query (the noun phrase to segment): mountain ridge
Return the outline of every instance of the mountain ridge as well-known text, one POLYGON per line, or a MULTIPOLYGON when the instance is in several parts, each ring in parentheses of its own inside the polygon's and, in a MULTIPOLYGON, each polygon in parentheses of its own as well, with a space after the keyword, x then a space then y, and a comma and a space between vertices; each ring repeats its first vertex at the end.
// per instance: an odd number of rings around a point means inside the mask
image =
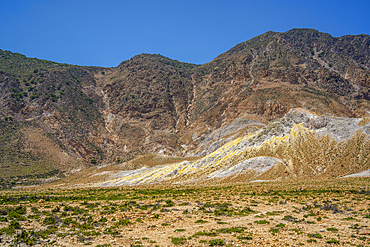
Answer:
MULTIPOLYGON (((50 141, 60 143, 58 152, 65 152, 73 161, 70 167, 81 169, 99 164, 115 164, 148 154, 160 154, 180 156, 206 155, 234 138, 248 134, 275 119, 281 118, 293 108, 304 108, 319 115, 329 114, 341 117, 368 117, 370 109, 370 71, 370 35, 348 35, 340 37, 333 37, 313 29, 293 29, 284 33, 268 32, 239 44, 205 64, 198 65, 180 62, 155 54, 141 54, 120 63, 117 67, 107 68, 93 66, 89 67, 55 63, 50 61, 28 58, 20 54, 0 50, 0 85, 3 90, 0 94, 0 113, 2 124, 10 127, 14 122, 31 123, 35 131, 41 131, 50 141), (237 118, 255 122, 251 125, 243 120, 236 125, 237 118)), ((3 163, 11 167, 32 162, 26 159, 20 160, 16 153, 26 151, 18 134, 2 138, 5 147, 2 152, 6 154, 3 163), (9 141, 20 143, 16 145, 8 145, 9 141)), ((40 160, 45 160, 44 171, 56 170, 61 177, 66 171, 57 160, 53 166, 48 167, 47 157, 40 152, 40 160)), ((5 179, 17 184, 17 176, 10 175, 5 179)), ((16 129, 16 133, 28 133, 20 124, 16 129)), ((37 149, 31 141, 30 150, 37 149)), ((24 175, 29 174, 24 167, 24 175)))

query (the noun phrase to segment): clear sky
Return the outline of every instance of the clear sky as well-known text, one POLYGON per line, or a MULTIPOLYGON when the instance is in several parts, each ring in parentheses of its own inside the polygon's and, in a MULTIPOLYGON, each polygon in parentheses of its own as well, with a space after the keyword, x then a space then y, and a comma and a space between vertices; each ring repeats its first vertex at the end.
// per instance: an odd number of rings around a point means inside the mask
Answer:
POLYGON ((191 0, 88 0, 0 0, 0 49, 18 52, 27 56, 72 64, 110 67, 117 66, 120 62, 141 53, 157 53, 180 61, 200 64, 208 62, 237 44, 268 31, 284 32, 294 28, 313 28, 336 37, 349 34, 370 34, 370 0, 319 0, 251 0, 238 1, 234 0, 213 1, 191 0))

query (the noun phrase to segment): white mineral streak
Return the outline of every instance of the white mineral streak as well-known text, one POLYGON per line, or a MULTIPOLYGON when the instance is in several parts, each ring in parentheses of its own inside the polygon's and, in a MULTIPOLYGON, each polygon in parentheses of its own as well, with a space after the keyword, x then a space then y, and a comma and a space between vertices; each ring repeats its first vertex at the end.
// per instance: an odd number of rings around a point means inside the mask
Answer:
POLYGON ((364 170, 366 171, 359 172, 344 176, 342 178, 357 177, 370 177, 370 169, 368 170, 364 170))
POLYGON ((251 171, 255 171, 261 173, 265 172, 275 165, 283 162, 279 159, 271 157, 261 156, 262 157, 258 157, 245 160, 241 162, 236 165, 226 169, 220 169, 220 170, 209 175, 209 178, 218 178, 227 177, 235 174, 241 172, 251 171))
MULTIPOLYGON (((197 148, 194 153, 195 156, 204 156, 209 154, 215 151, 223 145, 235 139, 238 132, 249 126, 260 126, 262 127, 266 125, 261 122, 254 120, 250 120, 242 118, 238 118, 230 124, 226 126, 223 126, 215 131, 212 132, 203 137, 199 137, 199 139, 203 139, 199 144, 197 148)), ((193 140, 197 143, 197 136, 193 134, 193 140)))

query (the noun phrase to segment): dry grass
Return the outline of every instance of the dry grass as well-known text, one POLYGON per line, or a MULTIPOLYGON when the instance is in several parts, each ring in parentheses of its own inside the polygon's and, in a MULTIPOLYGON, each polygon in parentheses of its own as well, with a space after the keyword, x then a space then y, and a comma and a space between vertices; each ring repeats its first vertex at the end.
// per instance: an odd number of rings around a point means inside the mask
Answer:
POLYGON ((368 228, 370 216, 367 203, 370 198, 369 186, 370 178, 350 178, 348 179, 327 179, 293 180, 259 183, 231 183, 214 186, 145 186, 98 189, 84 189, 62 190, 55 189, 39 190, 24 190, 1 192, 0 212, 8 211, 7 215, 2 215, 2 240, 10 243, 31 245, 25 241, 34 240, 33 244, 67 246, 102 245, 109 246, 211 246, 217 242, 226 246, 291 246, 306 245, 325 246, 333 242, 346 246, 369 246, 368 228), (11 221, 19 223, 18 229, 12 229, 11 221), (20 212, 18 216, 10 211, 20 212))

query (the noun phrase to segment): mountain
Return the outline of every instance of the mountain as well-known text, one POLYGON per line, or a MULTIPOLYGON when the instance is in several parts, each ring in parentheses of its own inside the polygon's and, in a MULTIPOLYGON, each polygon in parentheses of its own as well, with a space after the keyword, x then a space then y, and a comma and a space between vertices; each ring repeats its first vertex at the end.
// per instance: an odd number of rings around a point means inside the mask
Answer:
POLYGON ((75 66, 26 57, 21 54, 0 50, 0 118, 1 131, 0 182, 3 188, 26 184, 33 184, 52 177, 62 177, 90 167, 117 164, 125 167, 127 161, 150 154, 155 154, 179 157, 206 157, 231 141, 256 133, 276 120, 285 118, 292 108, 300 108, 318 117, 369 118, 370 100, 370 35, 351 35, 336 37, 310 29, 294 29, 284 33, 269 32, 237 45, 208 63, 201 65, 184 63, 154 54, 140 54, 112 68, 75 66))

